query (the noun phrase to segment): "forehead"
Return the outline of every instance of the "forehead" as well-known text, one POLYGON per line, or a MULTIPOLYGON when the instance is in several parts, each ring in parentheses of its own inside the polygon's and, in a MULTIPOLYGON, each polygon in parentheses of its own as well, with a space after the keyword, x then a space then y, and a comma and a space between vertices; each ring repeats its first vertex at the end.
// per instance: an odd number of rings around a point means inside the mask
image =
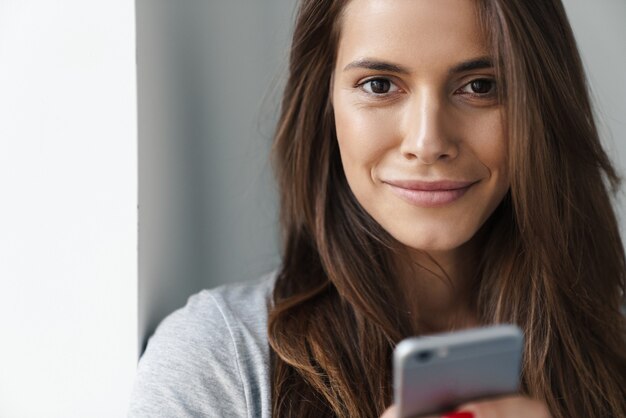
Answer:
POLYGON ((421 65, 437 63, 443 66, 470 57, 488 54, 488 50, 480 29, 475 0, 351 0, 344 10, 341 21, 341 36, 339 40, 338 65, 363 57, 385 58, 418 69, 421 65))

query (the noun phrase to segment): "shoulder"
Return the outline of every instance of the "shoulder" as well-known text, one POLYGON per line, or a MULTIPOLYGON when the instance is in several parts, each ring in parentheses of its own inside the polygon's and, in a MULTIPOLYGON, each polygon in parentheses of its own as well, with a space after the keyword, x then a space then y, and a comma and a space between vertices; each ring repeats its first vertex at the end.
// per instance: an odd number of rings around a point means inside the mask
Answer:
POLYGON ((190 297, 186 305, 164 319, 148 342, 146 350, 139 363, 130 408, 129 416, 145 417, 158 416, 194 417, 207 416, 237 417, 268 416, 270 412, 269 363, 269 349, 267 339, 267 315, 275 279, 275 272, 254 281, 204 290, 190 297))

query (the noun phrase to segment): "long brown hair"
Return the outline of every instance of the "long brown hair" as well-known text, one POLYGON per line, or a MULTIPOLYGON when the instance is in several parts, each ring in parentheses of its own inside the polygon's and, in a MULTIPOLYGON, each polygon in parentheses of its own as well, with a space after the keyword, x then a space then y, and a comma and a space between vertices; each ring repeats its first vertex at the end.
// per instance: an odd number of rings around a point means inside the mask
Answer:
MULTIPOLYGON (((546 401, 554 417, 626 417, 626 322, 619 312, 626 285, 626 261, 611 198, 619 189, 620 179, 600 143, 591 108, 583 68, 561 0, 477 0, 478 15, 496 61, 496 70, 508 128, 510 191, 478 233, 482 238, 475 293, 476 306, 481 324, 516 323, 525 331, 526 342, 521 387, 525 394, 546 401)), ((402 247, 364 211, 352 194, 344 176, 337 145, 329 88, 336 55, 344 0, 302 0, 293 36, 289 73, 274 145, 274 162, 280 190, 283 239, 283 263, 276 282, 267 330, 271 347, 273 414, 278 417, 378 417, 392 401, 390 359, 398 340, 421 331, 412 327, 392 280, 392 258, 402 247)))

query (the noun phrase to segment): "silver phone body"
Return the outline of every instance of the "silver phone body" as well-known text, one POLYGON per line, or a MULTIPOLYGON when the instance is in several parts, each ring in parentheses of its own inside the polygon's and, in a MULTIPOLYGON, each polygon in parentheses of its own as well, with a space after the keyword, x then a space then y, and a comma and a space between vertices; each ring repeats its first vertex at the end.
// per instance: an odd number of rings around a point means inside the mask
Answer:
POLYGON ((406 339, 400 342, 395 349, 393 361, 394 373, 394 401, 402 418, 450 411, 462 403, 483 398, 500 396, 517 392, 519 388, 521 362, 523 347, 523 332, 515 325, 498 325, 488 327, 406 339))

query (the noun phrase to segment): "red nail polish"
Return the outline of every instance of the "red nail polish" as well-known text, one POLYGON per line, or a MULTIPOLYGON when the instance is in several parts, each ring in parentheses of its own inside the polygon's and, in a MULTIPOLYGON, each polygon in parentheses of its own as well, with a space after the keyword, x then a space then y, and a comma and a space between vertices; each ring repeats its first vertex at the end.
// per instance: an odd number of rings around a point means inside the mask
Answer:
POLYGON ((443 414, 441 418, 474 418, 474 414, 471 412, 452 412, 444 415, 443 414))

